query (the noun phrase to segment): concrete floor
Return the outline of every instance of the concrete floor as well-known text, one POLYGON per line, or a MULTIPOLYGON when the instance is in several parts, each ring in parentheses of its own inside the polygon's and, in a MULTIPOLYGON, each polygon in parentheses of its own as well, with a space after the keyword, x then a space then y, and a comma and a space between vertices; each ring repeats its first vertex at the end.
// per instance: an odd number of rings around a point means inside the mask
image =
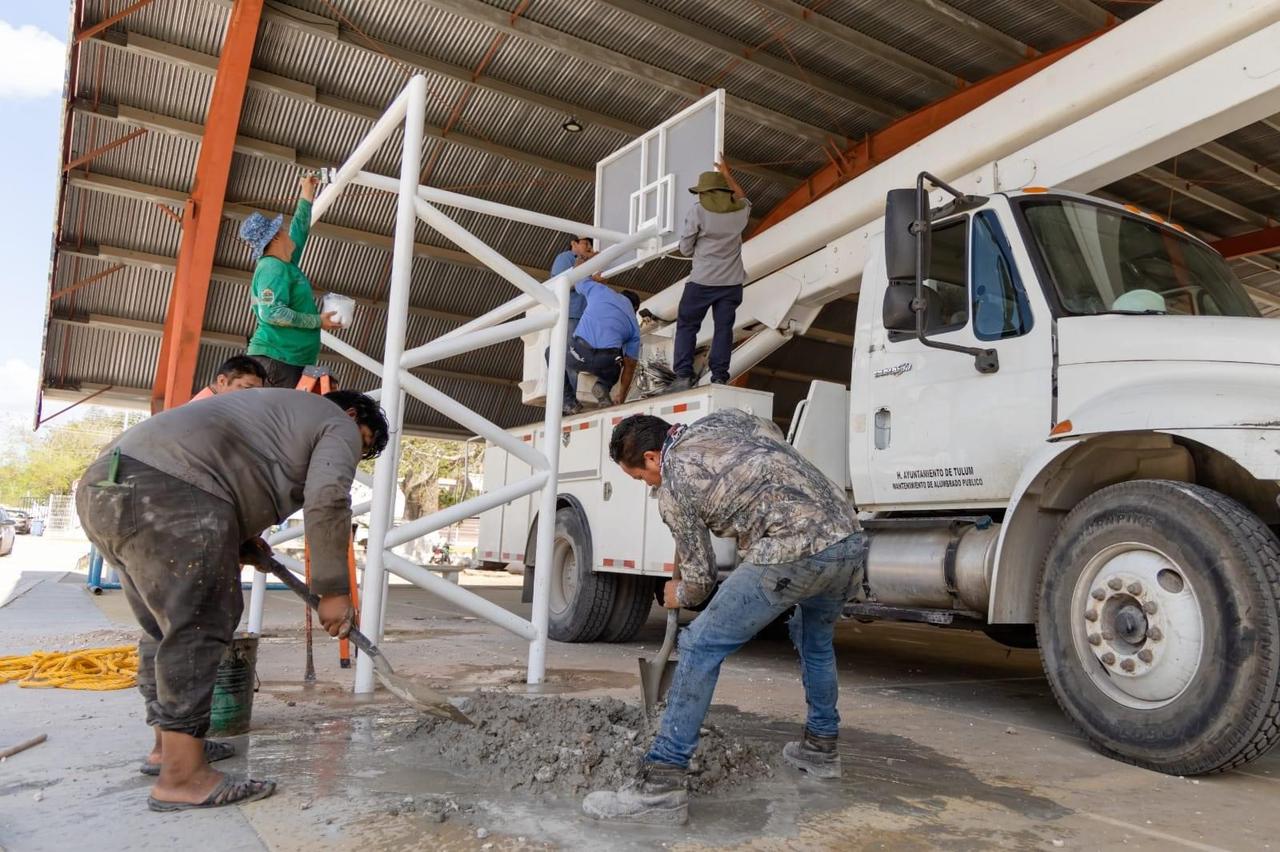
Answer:
MULTIPOLYGON (((302 689, 301 606, 284 593, 272 593, 268 604, 252 735, 237 739, 243 754, 221 766, 281 782, 274 798, 221 811, 159 816, 144 809, 148 782, 135 768, 149 741, 136 692, 86 693, 0 688, 0 747, 46 731, 50 741, 0 765, 0 847, 16 850, 61 849, 90 839, 93 849, 180 848, 286 850, 336 844, 370 849, 911 849, 1269 849, 1280 833, 1280 813, 1271 809, 1280 776, 1280 755, 1268 756, 1233 774, 1201 779, 1170 778, 1117 763, 1093 753, 1056 707, 1034 652, 1007 650, 978 635, 915 626, 842 624, 838 633, 845 779, 835 784, 804 780, 785 770, 756 786, 693 802, 690 826, 680 830, 605 827, 580 817, 576 801, 535 799, 484 788, 407 747, 400 734, 414 717, 384 694, 362 702, 349 695, 350 671, 338 668, 336 646, 317 636, 318 685, 302 689), (438 825, 403 804, 403 798, 449 793, 464 809, 438 825)), ((455 612, 419 589, 395 586, 389 604, 386 653, 400 671, 423 674, 458 694, 483 687, 523 691, 524 645, 495 627, 455 612)), ((0 654, 67 645, 86 630, 93 645, 127 638, 131 619, 120 592, 90 597, 74 575, 28 573, 15 586, 23 595, 0 609, 0 654)), ((793 653, 785 643, 756 642, 726 663, 711 720, 777 745, 794 734, 803 718, 803 698, 793 653)), ((662 624, 655 614, 636 644, 551 647, 548 692, 638 699, 635 657, 655 648, 662 624)), ((492 599, 525 616, 515 577, 490 574, 463 577, 492 599)), ((34 557, 30 569, 54 567, 34 557)), ((23 566, 4 561, 0 572, 23 566)))

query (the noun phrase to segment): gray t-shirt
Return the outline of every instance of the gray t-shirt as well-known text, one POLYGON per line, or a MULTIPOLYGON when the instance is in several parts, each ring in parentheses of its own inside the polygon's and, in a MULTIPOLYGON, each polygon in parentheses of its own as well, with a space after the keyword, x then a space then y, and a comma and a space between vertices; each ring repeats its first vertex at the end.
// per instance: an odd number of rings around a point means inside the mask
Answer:
POLYGON ((694 205, 685 216, 679 239, 679 249, 682 254, 693 258, 689 281, 706 286, 736 286, 744 283, 745 273, 741 258, 742 233, 749 221, 751 209, 749 200, 744 199, 743 209, 727 213, 714 213, 707 210, 699 203, 694 205))
POLYGON ((287 389, 252 389, 226 393, 157 414, 125 432, 107 452, 118 447, 121 453, 233 504, 245 540, 305 508, 307 537, 312 560, 312 589, 318 594, 338 594, 348 590, 347 555, 351 519, 350 488, 363 447, 356 422, 334 403, 318 395, 287 389))

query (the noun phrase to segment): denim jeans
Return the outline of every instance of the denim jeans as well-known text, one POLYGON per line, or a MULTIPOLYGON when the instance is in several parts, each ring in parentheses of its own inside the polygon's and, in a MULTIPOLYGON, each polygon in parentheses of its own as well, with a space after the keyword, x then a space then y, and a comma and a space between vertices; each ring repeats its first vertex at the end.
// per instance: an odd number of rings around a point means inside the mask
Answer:
POLYGON ((714 324, 713 338, 708 360, 708 364, 713 380, 726 381, 729 375, 733 338, 733 329, 736 310, 743 300, 743 286, 705 286, 689 281, 685 286, 678 310, 672 369, 678 377, 693 377, 693 361, 697 335, 708 311, 712 311, 714 324))
MULTIPOLYGON (((591 373, 608 391, 619 380, 621 372, 620 350, 596 350, 577 338, 571 338, 566 353, 564 383, 564 402, 577 401, 578 374, 582 372, 591 373)), ((549 348, 544 351, 544 359, 549 365, 549 348)))
POLYGON ((793 606, 797 608, 789 623, 790 634, 800 656, 807 708, 806 728, 818 736, 836 735, 840 720, 837 708, 838 684, 833 643, 834 626, 865 568, 867 547, 865 534, 857 532, 816 554, 791 563, 768 565, 740 564, 718 590, 705 610, 681 633, 677 668, 657 736, 645 760, 686 768, 697 748, 700 729, 712 699, 722 661, 793 606))

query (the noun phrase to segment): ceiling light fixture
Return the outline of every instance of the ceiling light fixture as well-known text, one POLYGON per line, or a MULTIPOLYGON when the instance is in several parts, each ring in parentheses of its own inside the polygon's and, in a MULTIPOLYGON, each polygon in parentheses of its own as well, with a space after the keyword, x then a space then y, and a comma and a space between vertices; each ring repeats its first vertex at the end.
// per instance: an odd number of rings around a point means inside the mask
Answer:
POLYGON ((579 133, 584 129, 582 124, 575 118, 577 117, 570 116, 568 120, 562 124, 562 129, 567 132, 574 133, 579 133))

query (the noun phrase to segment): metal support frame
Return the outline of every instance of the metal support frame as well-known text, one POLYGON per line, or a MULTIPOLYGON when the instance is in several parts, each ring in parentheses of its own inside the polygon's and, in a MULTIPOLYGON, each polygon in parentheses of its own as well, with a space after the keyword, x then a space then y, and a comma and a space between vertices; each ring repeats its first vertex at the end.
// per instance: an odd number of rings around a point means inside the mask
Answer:
POLYGON ((153 2, 153 0, 137 0, 135 2, 116 13, 95 24, 85 27, 75 34, 74 42, 78 44, 109 28, 130 15, 153 2))
MULTIPOLYGON (((388 573, 392 573, 530 642, 527 682, 540 684, 545 674, 554 523, 538 524, 532 621, 528 621, 392 552, 394 548, 465 518, 540 491, 540 518, 553 519, 556 514, 563 382, 548 382, 543 447, 524 443, 411 372, 412 368, 550 328, 549 373, 563 373, 568 330, 567 307, 572 279, 567 273, 542 283, 504 257, 438 208, 436 204, 481 212, 540 227, 599 235, 620 241, 572 271, 577 279, 606 269, 622 255, 657 235, 654 228, 626 235, 419 185, 427 89, 426 77, 415 76, 351 154, 313 205, 313 223, 327 213, 349 185, 358 184, 397 194, 397 203, 386 334, 381 362, 326 332, 320 336, 325 346, 381 379, 379 395, 392 428, 388 447, 376 464, 370 503, 354 507, 353 514, 370 510, 370 535, 361 590, 361 628, 375 643, 382 639, 388 573), (531 476, 417 520, 396 527, 393 516, 404 403, 406 393, 531 465, 531 476), (520 296, 428 342, 405 350, 415 231, 419 218, 516 287, 520 296), (404 123, 399 181, 363 172, 365 163, 404 123)), ((266 578, 255 578, 249 610, 249 631, 260 631, 266 578)), ((371 692, 374 684, 370 657, 357 657, 355 692, 371 692)), ((303 534, 304 526, 280 532, 268 540, 274 545, 303 534)))
POLYGON ((153 389, 152 411, 177 407, 191 398, 210 281, 236 139, 264 0, 237 0, 230 15, 210 101, 190 198, 184 206, 182 236, 153 389))

